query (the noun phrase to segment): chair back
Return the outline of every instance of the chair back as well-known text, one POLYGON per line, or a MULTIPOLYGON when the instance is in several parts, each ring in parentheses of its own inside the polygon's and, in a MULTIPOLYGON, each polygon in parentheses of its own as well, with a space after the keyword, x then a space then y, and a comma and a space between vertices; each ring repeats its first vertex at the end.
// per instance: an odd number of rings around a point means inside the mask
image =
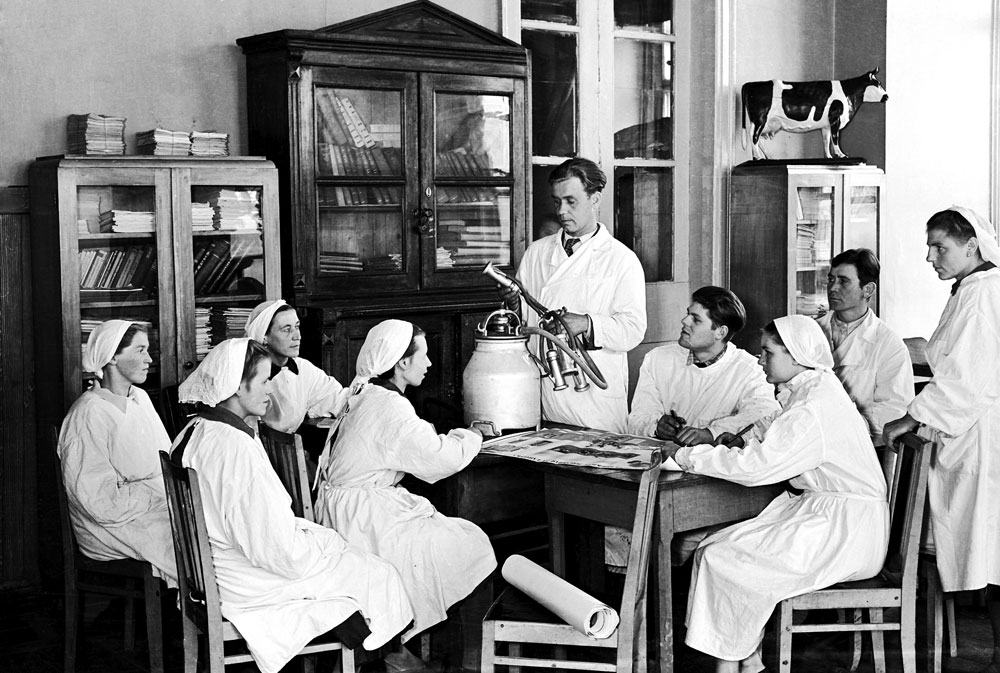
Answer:
POLYGON ((890 527, 890 537, 884 573, 897 576, 904 591, 916 591, 919 550, 924 524, 928 474, 934 443, 911 432, 902 435, 894 441, 892 448, 897 454, 893 476, 889 489, 890 527))
POLYGON ((68 497, 62 472, 62 463, 58 456, 58 445, 60 430, 60 425, 52 425, 49 434, 52 441, 52 447, 57 456, 57 462, 55 471, 56 477, 56 484, 61 530, 64 575, 67 582, 74 582, 76 573, 76 556, 79 552, 69 512, 68 497))
POLYGON ((291 497, 293 513, 297 516, 314 522, 313 506, 302 440, 298 434, 283 432, 270 428, 261 421, 258 425, 259 436, 270 461, 283 485, 291 497))
POLYGON ((636 670, 633 664, 635 656, 646 657, 646 652, 634 652, 636 642, 645 642, 637 631, 645 628, 644 620, 648 570, 651 551, 658 493, 658 484, 662 463, 662 456, 659 451, 654 451, 651 467, 642 474, 639 487, 621 607, 619 612, 621 620, 618 628, 617 671, 629 671, 636 670))
POLYGON ((159 410, 165 428, 172 441, 180 432, 194 413, 192 405, 184 404, 179 401, 179 384, 173 384, 164 387, 161 391, 159 410))
POLYGON ((220 600, 201 495, 196 471, 191 468, 185 468, 171 460, 166 452, 160 451, 160 461, 164 479, 176 559, 181 607, 183 618, 192 620, 211 638, 221 639, 222 614, 220 600))

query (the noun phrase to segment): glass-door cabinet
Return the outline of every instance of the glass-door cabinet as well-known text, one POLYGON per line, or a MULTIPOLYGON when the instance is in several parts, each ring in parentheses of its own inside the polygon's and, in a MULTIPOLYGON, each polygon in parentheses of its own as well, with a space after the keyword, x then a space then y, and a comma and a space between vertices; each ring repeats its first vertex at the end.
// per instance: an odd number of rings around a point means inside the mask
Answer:
POLYGON ((37 159, 29 169, 32 230, 33 299, 35 320, 36 380, 41 420, 58 420, 94 377, 82 371, 82 354, 91 331, 102 321, 123 318, 143 325, 148 331, 152 361, 144 387, 155 402, 162 388, 182 381, 215 344, 226 338, 242 335, 246 317, 257 302, 279 296, 277 209, 277 173, 270 162, 248 156, 234 159, 60 156, 37 159))

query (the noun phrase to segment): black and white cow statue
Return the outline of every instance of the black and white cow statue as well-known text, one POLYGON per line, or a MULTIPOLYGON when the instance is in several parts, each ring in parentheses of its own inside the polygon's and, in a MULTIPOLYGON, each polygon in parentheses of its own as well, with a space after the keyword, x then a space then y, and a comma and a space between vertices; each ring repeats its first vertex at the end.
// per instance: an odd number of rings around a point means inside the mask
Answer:
POLYGON ((840 132, 850 121, 864 102, 885 102, 889 97, 877 77, 878 67, 866 73, 851 79, 790 82, 780 80, 747 82, 741 89, 743 112, 743 145, 746 146, 746 129, 748 118, 752 128, 752 154, 754 159, 768 159, 759 143, 761 136, 769 139, 780 130, 796 133, 803 133, 819 129, 823 133, 825 157, 846 157, 839 147, 840 132))

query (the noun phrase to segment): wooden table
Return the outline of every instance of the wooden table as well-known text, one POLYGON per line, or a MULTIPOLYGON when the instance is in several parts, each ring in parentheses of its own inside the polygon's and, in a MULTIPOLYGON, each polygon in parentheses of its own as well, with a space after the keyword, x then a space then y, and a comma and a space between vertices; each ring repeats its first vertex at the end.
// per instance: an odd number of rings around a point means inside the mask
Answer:
MULTIPOLYGON (((658 524, 655 544, 659 601, 656 606, 660 628, 659 649, 660 673, 673 673, 673 622, 671 576, 671 543, 674 533, 746 519, 755 516, 782 490, 780 486, 750 488, 713 478, 680 472, 663 472, 659 481, 658 524)), ((632 529, 640 472, 608 470, 539 463, 529 463, 544 473, 545 504, 549 514, 553 569, 560 576, 566 571, 565 544, 565 515, 572 515, 600 523, 632 529)))

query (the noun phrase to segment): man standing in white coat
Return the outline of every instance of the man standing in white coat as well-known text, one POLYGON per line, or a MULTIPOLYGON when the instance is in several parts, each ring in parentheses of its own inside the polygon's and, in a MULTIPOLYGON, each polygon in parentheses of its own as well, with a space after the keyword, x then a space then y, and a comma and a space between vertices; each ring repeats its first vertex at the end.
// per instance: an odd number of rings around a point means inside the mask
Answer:
POLYGON ((914 396, 914 384, 911 361, 905 343, 870 308, 869 304, 876 290, 880 271, 879 261, 870 249, 860 248, 844 251, 833 258, 828 278, 827 293, 831 311, 817 319, 829 341, 835 364, 834 371, 867 423, 875 447, 881 446, 883 425, 904 415, 914 396))
MULTIPOLYGON (((544 420, 622 433, 626 432, 628 411, 628 376, 627 353, 642 341, 646 327, 645 284, 643 271, 637 256, 596 219, 607 178, 593 161, 577 157, 568 160, 554 169, 549 177, 553 203, 561 231, 536 241, 528 247, 517 273, 517 278, 528 293, 549 309, 567 308, 564 319, 571 333, 582 337, 590 355, 608 383, 607 390, 592 384, 585 392, 577 392, 572 385, 558 392, 547 382, 542 382, 542 411, 544 420)), ((519 298, 509 291, 503 296, 511 309, 518 310, 519 298)), ((537 326, 539 316, 529 309, 528 323, 537 326)))

